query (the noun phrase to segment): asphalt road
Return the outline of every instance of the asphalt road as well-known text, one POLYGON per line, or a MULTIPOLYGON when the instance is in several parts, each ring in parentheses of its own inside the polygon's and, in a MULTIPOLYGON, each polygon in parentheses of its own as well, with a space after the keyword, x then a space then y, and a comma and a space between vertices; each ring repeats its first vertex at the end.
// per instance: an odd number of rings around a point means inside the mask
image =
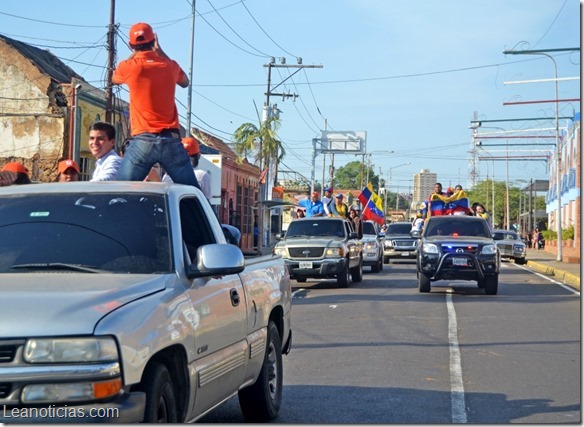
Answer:
MULTIPOLYGON (((284 394, 281 411, 276 423, 319 424, 374 423, 388 424, 403 423, 429 424, 440 423, 581 423, 581 334, 579 293, 509 263, 503 263, 498 295, 488 296, 472 282, 433 282, 431 294, 418 293, 414 263, 387 264, 381 273, 370 273, 368 267, 361 283, 353 283, 346 289, 337 289, 335 280, 294 283, 293 323, 294 339, 291 353, 284 357, 284 394)), ((235 397, 199 421, 207 423, 244 422, 235 397)))

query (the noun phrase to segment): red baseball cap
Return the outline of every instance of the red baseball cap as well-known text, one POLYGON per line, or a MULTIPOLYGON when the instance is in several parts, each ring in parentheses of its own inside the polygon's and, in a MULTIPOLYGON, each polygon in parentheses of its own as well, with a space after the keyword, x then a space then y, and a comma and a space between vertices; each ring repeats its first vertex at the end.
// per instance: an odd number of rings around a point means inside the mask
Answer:
POLYGON ((184 137, 186 138, 182 138, 182 143, 189 156, 193 156, 200 153, 200 149, 198 141, 195 138, 191 137, 184 137))
POLYGON ((136 45, 148 43, 154 40, 154 33, 152 28, 149 24, 143 23, 135 23, 131 28, 129 34, 129 43, 132 45, 136 45))
POLYGON ((72 168, 78 173, 80 173, 80 169, 78 165, 75 161, 71 160, 64 160, 58 163, 58 172, 59 174, 64 173, 67 169, 72 168))
POLYGON ((27 168, 22 164, 18 162, 9 162, 3 166, 2 171, 8 171, 18 173, 23 173, 27 175, 28 177, 29 173, 29 172, 27 168))

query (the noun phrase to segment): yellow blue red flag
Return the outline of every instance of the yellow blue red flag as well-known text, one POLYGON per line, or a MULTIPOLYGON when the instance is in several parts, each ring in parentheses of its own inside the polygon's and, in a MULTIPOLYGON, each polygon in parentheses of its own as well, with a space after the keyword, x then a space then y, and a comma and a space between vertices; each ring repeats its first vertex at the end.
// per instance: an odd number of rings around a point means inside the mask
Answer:
POLYGON ((384 216, 381 199, 373 190, 372 184, 368 182, 368 184, 362 191, 358 197, 360 201, 364 207, 362 213, 364 220, 371 220, 382 225, 384 224, 384 216))

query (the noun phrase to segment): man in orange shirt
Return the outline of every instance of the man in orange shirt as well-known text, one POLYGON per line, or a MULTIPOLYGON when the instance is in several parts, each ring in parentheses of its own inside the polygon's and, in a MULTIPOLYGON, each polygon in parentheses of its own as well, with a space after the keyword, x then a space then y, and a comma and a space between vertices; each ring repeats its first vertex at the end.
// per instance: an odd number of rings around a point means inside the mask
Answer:
POLYGON ((184 88, 189 85, 189 79, 180 66, 163 52, 158 43, 157 37, 151 26, 145 23, 137 23, 130 28, 129 42, 133 52, 128 59, 121 62, 114 71, 113 84, 125 84, 129 87, 130 101, 130 115, 131 137, 127 144, 117 179, 129 181, 141 181, 147 176, 154 164, 160 163, 175 183, 199 186, 188 155, 181 142, 178 114, 175 102, 176 84, 184 88))

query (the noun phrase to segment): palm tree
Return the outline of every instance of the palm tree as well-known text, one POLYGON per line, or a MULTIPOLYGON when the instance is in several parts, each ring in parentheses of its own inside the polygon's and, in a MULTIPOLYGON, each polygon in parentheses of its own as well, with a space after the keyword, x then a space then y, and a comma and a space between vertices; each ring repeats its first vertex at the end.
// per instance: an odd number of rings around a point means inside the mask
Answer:
POLYGON ((252 123, 245 123, 238 127, 234 133, 234 150, 237 156, 236 160, 238 164, 242 163, 244 158, 254 154, 255 162, 259 162, 260 170, 273 163, 275 180, 274 185, 277 185, 277 176, 278 166, 285 154, 285 150, 282 143, 277 136, 277 131, 280 126, 280 120, 275 117, 270 117, 258 127, 252 123))

